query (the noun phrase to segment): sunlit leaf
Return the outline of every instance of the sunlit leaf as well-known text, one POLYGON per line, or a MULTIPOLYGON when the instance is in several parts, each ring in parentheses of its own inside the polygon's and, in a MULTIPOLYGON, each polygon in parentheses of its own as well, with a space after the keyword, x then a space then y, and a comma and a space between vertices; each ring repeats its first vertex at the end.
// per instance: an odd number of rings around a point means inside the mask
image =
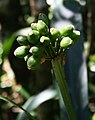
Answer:
MULTIPOLYGON (((49 99, 54 99, 59 96, 58 95, 58 94, 56 89, 52 88, 49 88, 45 90, 37 95, 35 95, 31 97, 30 96, 30 100, 29 98, 23 106, 23 108, 30 112, 37 108, 39 106, 46 101, 51 100, 49 99)), ((26 118, 26 114, 25 116, 24 112, 21 112, 18 116, 16 120, 25 120, 26 118)))

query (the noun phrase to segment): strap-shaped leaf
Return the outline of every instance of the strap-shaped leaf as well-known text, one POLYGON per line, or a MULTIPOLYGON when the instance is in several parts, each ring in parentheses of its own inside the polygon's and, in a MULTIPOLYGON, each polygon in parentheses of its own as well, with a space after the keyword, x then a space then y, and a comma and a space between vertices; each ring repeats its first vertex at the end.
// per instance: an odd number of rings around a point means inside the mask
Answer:
MULTIPOLYGON (((29 98, 23 106, 23 108, 29 112, 33 111, 35 109, 39 106, 46 101, 48 101, 48 100, 56 98, 58 95, 58 93, 56 89, 52 88, 49 88, 43 91, 37 95, 35 95, 29 98)), ((26 116, 24 112, 21 112, 18 116, 16 120, 26 120, 26 116)))
POLYGON ((1 99, 5 101, 14 105, 24 111, 27 116, 29 119, 30 120, 34 120, 34 119, 30 113, 22 107, 14 102, 8 98, 1 95, 0 94, 0 99, 1 99))

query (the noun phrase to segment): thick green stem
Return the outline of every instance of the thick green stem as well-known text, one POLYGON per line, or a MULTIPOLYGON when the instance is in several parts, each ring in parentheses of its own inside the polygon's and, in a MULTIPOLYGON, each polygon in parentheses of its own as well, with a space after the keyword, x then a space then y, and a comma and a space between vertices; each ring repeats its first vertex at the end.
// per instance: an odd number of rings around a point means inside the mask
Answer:
POLYGON ((69 93, 68 87, 65 79, 63 65, 62 65, 60 57, 58 57, 52 60, 52 65, 56 79, 58 83, 58 85, 60 89, 63 100, 67 111, 69 120, 75 120, 75 116, 72 105, 69 93))

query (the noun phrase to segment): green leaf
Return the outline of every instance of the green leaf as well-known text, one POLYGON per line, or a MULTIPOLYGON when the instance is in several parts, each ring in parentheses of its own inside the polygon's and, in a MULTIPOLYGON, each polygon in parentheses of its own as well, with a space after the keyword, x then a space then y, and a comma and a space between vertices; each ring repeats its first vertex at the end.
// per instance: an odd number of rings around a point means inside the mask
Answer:
MULTIPOLYGON (((58 95, 57 90, 53 88, 49 88, 45 90, 37 95, 35 95, 29 98, 23 106, 23 108, 27 110, 29 112, 30 112, 34 110, 39 106, 46 101, 48 101, 48 100, 56 98, 58 95)), ((24 112, 23 112, 19 114, 16 120, 25 120, 26 118, 26 116, 24 112)))
POLYGON ((3 58, 8 56, 10 50, 12 46, 16 36, 14 33, 12 36, 6 39, 4 44, 3 45, 3 58))
POLYGON ((34 119, 30 113, 28 112, 22 107, 14 102, 8 98, 1 95, 0 94, 0 99, 1 99, 16 106, 20 108, 22 110, 23 110, 29 119, 30 120, 34 120, 34 119))

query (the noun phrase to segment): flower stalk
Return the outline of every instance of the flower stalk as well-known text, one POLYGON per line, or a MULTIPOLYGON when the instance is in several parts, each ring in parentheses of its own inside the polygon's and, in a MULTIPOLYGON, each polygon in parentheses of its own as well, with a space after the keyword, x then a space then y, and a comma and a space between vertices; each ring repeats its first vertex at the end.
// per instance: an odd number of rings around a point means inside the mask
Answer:
POLYGON ((57 81, 58 83, 59 88, 64 102, 67 112, 69 120, 76 120, 75 117, 75 116, 72 105, 70 97, 68 88, 67 83, 65 79, 64 71, 62 63, 60 58, 62 57, 58 57, 54 59, 52 59, 51 64, 52 62, 52 67, 57 81))

